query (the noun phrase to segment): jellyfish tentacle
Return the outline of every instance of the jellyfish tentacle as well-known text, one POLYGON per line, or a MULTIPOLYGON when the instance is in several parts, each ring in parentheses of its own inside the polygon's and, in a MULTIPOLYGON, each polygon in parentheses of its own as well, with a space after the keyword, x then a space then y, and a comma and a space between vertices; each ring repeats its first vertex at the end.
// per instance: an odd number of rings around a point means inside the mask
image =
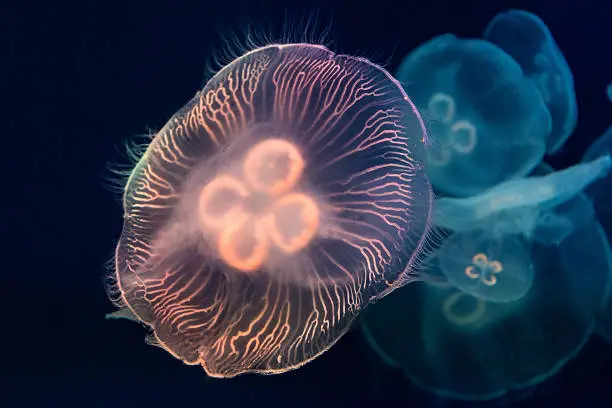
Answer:
POLYGON ((519 233, 529 237, 542 226, 557 227, 556 238, 553 228, 548 230, 550 242, 566 236, 572 225, 568 220, 551 212, 557 207, 567 202, 591 185, 609 174, 612 166, 612 161, 608 154, 588 162, 579 164, 542 176, 535 176, 509 181, 498 185, 478 195, 466 198, 445 197, 436 201, 434 223, 441 227, 459 232, 473 230, 494 224, 498 234, 519 233))

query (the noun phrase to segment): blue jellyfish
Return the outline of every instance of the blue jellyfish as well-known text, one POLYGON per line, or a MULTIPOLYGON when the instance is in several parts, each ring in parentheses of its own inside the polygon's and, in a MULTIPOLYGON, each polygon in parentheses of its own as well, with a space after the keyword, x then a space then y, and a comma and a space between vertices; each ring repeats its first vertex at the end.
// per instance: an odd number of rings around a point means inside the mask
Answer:
MULTIPOLYGON (((612 242, 612 174, 607 177, 597 181, 587 188, 586 192, 593 201, 596 215, 603 227, 607 236, 608 242, 612 242)), ((612 154, 612 125, 587 149, 582 162, 587 162, 597 158, 612 154)), ((600 318, 598 329, 598 333, 612 343, 612 296, 608 296, 607 304, 602 311, 600 318)), ((612 268, 610 271, 612 275, 612 268)))
POLYGON ((534 269, 530 256, 530 247, 521 235, 508 233, 499 235, 489 230, 472 230, 462 233, 455 233, 445 240, 438 253, 439 265, 450 284, 465 293, 481 299, 496 302, 510 302, 518 300, 524 297, 531 287, 534 276, 534 269))
POLYGON ((492 19, 485 30, 483 35, 484 39, 497 45, 515 59, 524 71, 526 76, 534 82, 540 91, 552 117, 552 129, 546 143, 548 153, 554 153, 562 146, 576 127, 577 119, 577 105, 575 93, 573 76, 568 64, 545 23, 537 15, 521 10, 510 10, 499 14, 492 19))
POLYGON ((306 44, 274 45, 253 50, 225 66, 157 133, 131 173, 124 190, 124 226, 116 250, 112 292, 119 306, 130 311, 114 315, 136 319, 149 327, 155 343, 188 365, 201 365, 211 377, 230 377, 249 372, 272 374, 298 368, 327 350, 347 331, 360 311, 404 281, 422 248, 429 225, 432 192, 425 172, 426 134, 420 115, 397 81, 387 71, 365 59, 334 54, 323 46, 306 44))
POLYGON ((443 193, 456 196, 467 196, 476 194, 507 180, 528 174, 541 160, 545 152, 545 144, 551 128, 551 118, 539 92, 530 80, 526 79, 518 64, 500 48, 486 41, 475 39, 461 39, 446 33, 427 42, 408 55, 402 62, 397 72, 398 78, 423 115, 431 140, 431 147, 428 153, 428 167, 427 172, 434 187, 443 193))
POLYGON ((500 184, 480 194, 470 197, 461 198, 443 197, 435 202, 434 223, 442 228, 458 232, 489 228, 498 235, 519 234, 548 243, 561 241, 573 228, 572 222, 592 215, 592 211, 570 214, 571 218, 561 217, 550 210, 571 199, 589 185, 607 177, 612 167, 612 158, 608 155, 603 155, 590 161, 548 174, 511 180, 500 184))
MULTIPOLYGON (((612 237, 612 174, 597 181, 587 188, 586 192, 592 198, 597 215, 604 228, 612 237)), ((587 150, 583 157, 582 162, 587 163, 600 158, 612 155, 612 126, 610 126, 587 150)))
MULTIPOLYGON (((490 230, 481 229, 453 233, 431 257, 425 266, 431 275, 449 277, 446 283, 417 282, 399 289, 364 312, 361 326, 367 341, 386 363, 401 369, 414 384, 437 395, 466 400, 493 399, 513 390, 534 386, 554 374, 571 358, 579 352, 593 331, 597 313, 607 292, 610 263, 605 235, 596 219, 592 217, 575 223, 571 231, 559 244, 545 245, 518 234, 497 235, 490 230)), ((565 217, 590 211, 590 202, 582 193, 554 208, 558 214, 565 217)))
POLYGON ((606 87, 607 95, 608 99, 612 102, 612 83, 608 84, 607 89, 606 87))

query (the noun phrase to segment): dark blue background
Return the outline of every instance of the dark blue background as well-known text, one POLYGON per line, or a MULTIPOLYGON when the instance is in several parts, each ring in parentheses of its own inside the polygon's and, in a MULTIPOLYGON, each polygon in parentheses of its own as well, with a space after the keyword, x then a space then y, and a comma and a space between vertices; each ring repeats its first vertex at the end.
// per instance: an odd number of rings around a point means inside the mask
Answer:
MULTIPOLYGON (((0 2, 0 194, 3 262, 0 278, 0 406, 161 407, 300 407, 389 406, 424 407, 455 404, 423 394, 368 354, 358 331, 349 332, 333 349, 305 367, 281 376, 244 376, 231 380, 209 380, 201 369, 183 365, 161 350, 143 345, 144 329, 126 321, 104 321, 104 315, 113 310, 103 288, 103 276, 121 228, 121 207, 105 182, 107 163, 122 162, 122 145, 129 137, 157 129, 205 83, 207 64, 226 47, 222 38, 243 40, 246 26, 263 33, 281 33, 284 19, 290 27, 314 15, 320 29, 332 25, 328 40, 333 51, 366 56, 393 71, 402 57, 417 45, 446 31, 462 36, 478 37, 494 14, 508 8, 524 8, 540 15, 552 30, 575 75, 580 114, 578 128, 561 153, 550 161, 558 167, 577 162, 588 145, 612 120, 612 105, 605 100, 605 85, 612 80, 612 4, 602 0, 495 0, 405 0, 283 1, 225 0, 132 2, 81 0, 58 2, 0 2)), ((545 405, 607 407, 612 405, 612 365, 607 358, 610 349, 594 340, 581 357, 550 382, 534 391, 522 392, 491 405, 512 404, 526 396, 532 397, 519 405, 527 408, 545 405)))

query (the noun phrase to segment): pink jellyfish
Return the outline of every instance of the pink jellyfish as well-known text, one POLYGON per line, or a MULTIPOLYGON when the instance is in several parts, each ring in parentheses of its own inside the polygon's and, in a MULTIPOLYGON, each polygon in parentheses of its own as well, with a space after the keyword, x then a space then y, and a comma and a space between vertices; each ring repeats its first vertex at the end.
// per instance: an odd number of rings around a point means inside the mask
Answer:
POLYGON ((420 255, 429 230, 432 193, 424 169, 426 136, 421 118, 402 88, 385 70, 362 58, 338 55, 317 44, 270 45, 247 53, 221 69, 189 103, 172 116, 166 125, 157 133, 131 173, 124 190, 124 226, 116 250, 114 294, 124 313, 150 327, 154 342, 188 365, 200 364, 211 377, 231 377, 245 372, 278 373, 299 367, 327 350, 345 333, 364 306, 414 278, 414 262, 420 255))

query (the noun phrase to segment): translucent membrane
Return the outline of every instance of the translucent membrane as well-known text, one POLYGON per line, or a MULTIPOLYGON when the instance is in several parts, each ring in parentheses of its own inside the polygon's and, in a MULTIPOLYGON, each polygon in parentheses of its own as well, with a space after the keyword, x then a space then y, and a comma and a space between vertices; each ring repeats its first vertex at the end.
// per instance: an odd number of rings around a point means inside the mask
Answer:
POLYGON ((156 343, 187 364, 201 364, 210 376, 229 377, 248 372, 277 373, 301 366, 332 346, 347 330, 361 309, 406 281, 428 231, 432 193, 424 171, 426 136, 420 116, 398 83, 386 71, 364 59, 338 55, 317 44, 272 45, 249 52, 222 69, 189 103, 179 110, 157 134, 131 174, 124 195, 125 224, 116 251, 116 279, 120 305, 152 329, 156 343))
POLYGON ((535 14, 521 10, 510 10, 499 14, 493 18, 487 27, 483 35, 484 39, 497 45, 517 61, 527 76, 537 87, 541 94, 552 117, 552 128, 547 141, 547 150, 549 154, 558 151, 575 129, 577 122, 578 111, 574 85, 573 75, 566 60, 545 23, 535 14))
POLYGON ((531 80, 527 78, 518 63, 501 49, 489 42, 477 39, 462 39, 450 34, 445 34, 428 41, 405 57, 397 71, 397 77, 422 113, 431 141, 431 147, 428 152, 428 174, 434 187, 442 193, 454 196, 468 196, 477 194, 502 182, 527 175, 541 160, 546 150, 546 142, 551 129, 551 117, 540 92, 531 80))

